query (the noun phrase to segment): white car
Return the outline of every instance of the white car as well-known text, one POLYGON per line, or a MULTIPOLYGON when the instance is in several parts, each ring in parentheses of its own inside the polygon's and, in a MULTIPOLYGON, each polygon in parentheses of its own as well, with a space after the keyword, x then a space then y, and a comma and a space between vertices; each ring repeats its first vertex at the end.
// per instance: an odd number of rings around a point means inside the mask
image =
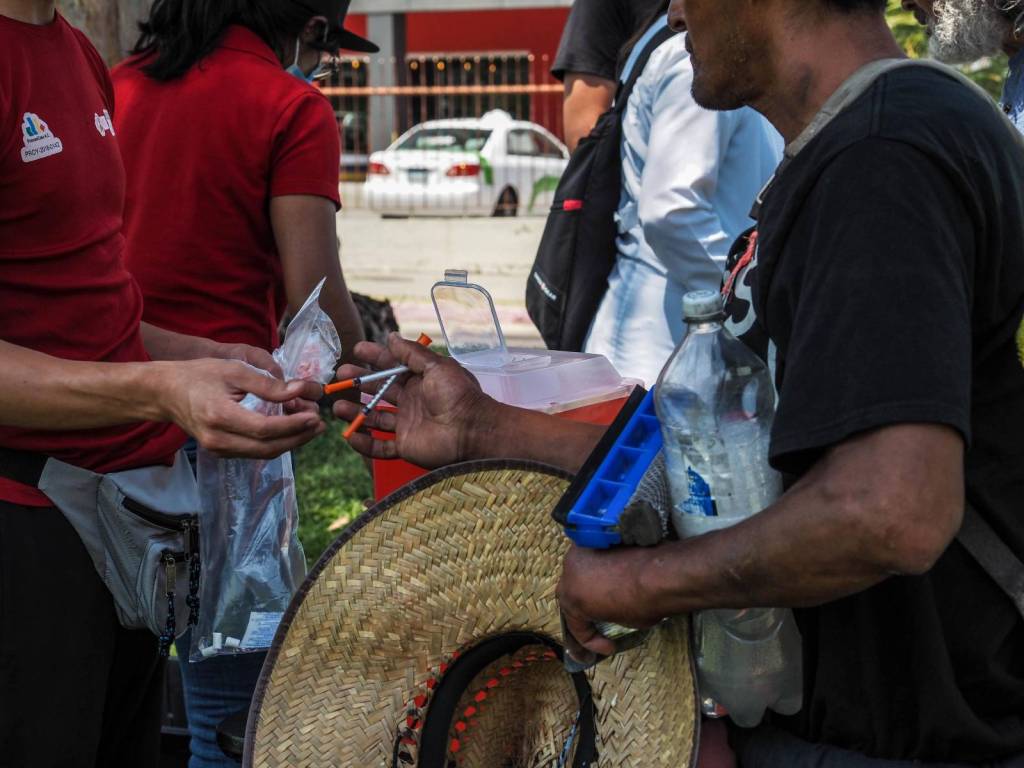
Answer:
POLYGON ((496 110, 485 114, 482 118, 427 121, 410 129, 387 149, 370 155, 364 191, 369 208, 385 215, 435 214, 515 216, 519 213, 547 213, 554 191, 568 161, 569 151, 554 135, 535 123, 515 120, 506 112, 496 110))

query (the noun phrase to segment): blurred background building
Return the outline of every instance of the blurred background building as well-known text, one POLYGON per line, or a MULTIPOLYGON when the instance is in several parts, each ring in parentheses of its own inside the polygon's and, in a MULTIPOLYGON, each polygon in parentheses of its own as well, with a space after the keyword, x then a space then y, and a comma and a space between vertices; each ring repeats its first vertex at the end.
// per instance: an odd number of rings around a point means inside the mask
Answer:
MULTIPOLYGON (((548 74, 572 0, 353 0, 348 27, 380 44, 380 54, 342 58, 340 71, 322 85, 335 107, 344 147, 342 176, 361 177, 368 154, 384 148, 410 127, 429 119, 481 116, 492 109, 503 109, 517 119, 532 120, 561 138, 561 86, 548 74)), ((136 40, 138 19, 146 12, 152 0, 59 0, 61 10, 73 24, 85 30, 110 65, 120 61, 136 40)))
POLYGON ((349 26, 381 45, 381 54, 344 58, 339 72, 325 84, 325 92, 334 103, 344 144, 343 170, 358 176, 369 152, 385 148, 404 131, 426 120, 460 117, 480 117, 492 109, 502 109, 517 119, 534 121, 561 138, 561 85, 548 74, 572 0, 354 0, 349 26))

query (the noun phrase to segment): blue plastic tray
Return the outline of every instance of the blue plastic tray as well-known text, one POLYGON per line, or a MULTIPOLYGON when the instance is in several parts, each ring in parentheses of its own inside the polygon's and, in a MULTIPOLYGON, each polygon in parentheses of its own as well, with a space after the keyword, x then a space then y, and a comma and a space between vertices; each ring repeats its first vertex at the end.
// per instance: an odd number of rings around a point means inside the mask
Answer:
POLYGON ((654 407, 654 388, 646 395, 572 507, 567 517, 566 534, 579 546, 597 549, 609 548, 622 543, 617 529, 619 517, 663 445, 663 438, 654 407))

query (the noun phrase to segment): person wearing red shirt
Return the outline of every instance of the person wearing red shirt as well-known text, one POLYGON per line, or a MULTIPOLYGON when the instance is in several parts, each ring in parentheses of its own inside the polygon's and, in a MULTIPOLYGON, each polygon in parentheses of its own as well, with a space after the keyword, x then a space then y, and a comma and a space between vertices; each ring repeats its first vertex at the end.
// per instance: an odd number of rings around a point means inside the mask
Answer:
MULTIPOLYGON (((361 321, 344 282, 338 255, 335 215, 339 206, 340 134, 331 104, 310 81, 326 68, 321 63, 341 47, 371 52, 378 48, 343 28, 349 0, 289 0, 260 4, 235 0, 156 0, 132 56, 112 71, 118 110, 113 124, 122 148, 128 179, 125 216, 126 261, 145 298, 144 320, 162 328, 231 343, 242 342, 270 350, 279 345, 278 328, 285 314, 299 309, 312 289, 326 276, 321 303, 340 332, 345 360, 362 336, 361 321)), ((188 664, 190 637, 187 632, 178 642, 191 742, 190 768, 230 767, 235 764, 217 746, 216 727, 227 717, 248 707, 265 653, 224 656, 188 664)))
POLYGON ((142 296, 123 263, 122 216, 125 180, 113 119, 113 90, 104 64, 88 40, 56 13, 54 0, 0 0, 0 114, 7 116, 0 133, 0 766, 150 766, 158 760, 162 668, 154 635, 120 627, 112 600, 74 528, 39 489, 17 480, 16 465, 47 456, 100 473, 171 464, 187 433, 221 455, 273 456, 302 444, 325 429, 312 404, 323 392, 315 383, 272 380, 231 357, 274 370, 267 352, 244 344, 223 344, 162 330, 141 322, 142 296), (291 405, 291 414, 269 419, 241 408, 238 402, 249 393, 291 405))
POLYGON ((344 281, 338 255, 335 214, 339 208, 340 135, 331 103, 306 79, 325 56, 345 44, 364 50, 377 48, 341 28, 347 0, 281 0, 261 8, 240 0, 157 0, 132 56, 112 71, 118 113, 114 121, 128 177, 125 215, 126 263, 145 295, 144 320, 160 327, 226 342, 243 342, 270 350, 279 345, 278 325, 288 311, 297 311, 321 278, 328 278, 320 302, 338 328, 346 355, 362 337, 362 324, 344 281))

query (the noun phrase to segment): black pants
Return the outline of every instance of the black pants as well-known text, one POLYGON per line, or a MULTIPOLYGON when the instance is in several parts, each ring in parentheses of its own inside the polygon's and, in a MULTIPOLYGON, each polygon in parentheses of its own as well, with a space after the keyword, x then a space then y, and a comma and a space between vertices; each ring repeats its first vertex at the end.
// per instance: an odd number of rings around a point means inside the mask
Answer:
POLYGON ((58 510, 51 508, 28 508, 0 502, 0 768, 148 768, 158 765, 163 674, 163 662, 158 658, 156 638, 148 631, 125 631, 118 623, 110 594, 101 581, 78 535, 58 510))
POLYGON ((729 725, 729 741, 736 753, 740 768, 1024 768, 1024 755, 978 764, 927 763, 920 761, 890 760, 871 758, 856 752, 826 745, 809 743, 781 730, 765 725, 749 730, 729 725))

